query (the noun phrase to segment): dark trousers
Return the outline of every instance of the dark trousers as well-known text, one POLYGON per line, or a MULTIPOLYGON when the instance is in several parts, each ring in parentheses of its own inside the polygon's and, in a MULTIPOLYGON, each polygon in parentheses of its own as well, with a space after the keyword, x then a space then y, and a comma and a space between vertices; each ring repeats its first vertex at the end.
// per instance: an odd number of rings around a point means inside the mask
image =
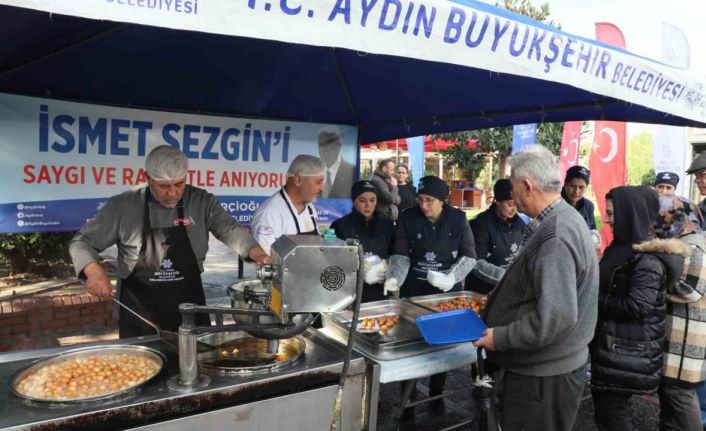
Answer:
POLYGON ((660 414, 660 431, 703 431, 703 425, 699 401, 695 388, 685 388, 678 386, 674 383, 662 381, 659 388, 660 414))
POLYGON ((585 380, 585 365, 578 369, 565 374, 545 377, 533 376, 528 376, 501 370, 497 385, 501 414, 501 426, 503 431, 564 431, 571 430, 574 424, 583 393, 585 380))
POLYGON ((594 420, 599 431, 632 431, 633 427, 630 418, 629 400, 632 394, 615 393, 603 391, 594 391, 592 393, 594 408, 594 420))

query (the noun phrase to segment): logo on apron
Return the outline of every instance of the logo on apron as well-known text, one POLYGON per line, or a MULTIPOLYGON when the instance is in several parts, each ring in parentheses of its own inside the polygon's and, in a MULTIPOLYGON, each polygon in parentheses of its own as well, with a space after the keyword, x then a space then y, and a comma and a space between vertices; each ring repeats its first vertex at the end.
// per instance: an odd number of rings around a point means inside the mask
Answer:
POLYGON ((173 263, 170 259, 166 258, 161 261, 159 270, 154 273, 149 279, 149 281, 158 283, 163 282, 172 282, 184 280, 184 277, 179 270, 173 268, 173 263))
POLYGON ((436 260, 436 254, 433 252, 426 252, 424 257, 427 262, 435 262, 436 260))
POLYGON ((177 227, 180 223, 182 224, 187 228, 193 225, 195 225, 195 221, 189 216, 190 217, 185 217, 177 218, 173 221, 173 225, 177 227))

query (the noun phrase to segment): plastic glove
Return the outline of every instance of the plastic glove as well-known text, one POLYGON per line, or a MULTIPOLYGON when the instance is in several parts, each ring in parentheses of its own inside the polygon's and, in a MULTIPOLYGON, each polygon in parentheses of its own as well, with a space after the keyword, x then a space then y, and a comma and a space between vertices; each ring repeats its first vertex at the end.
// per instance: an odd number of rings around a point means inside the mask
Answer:
POLYGON ((394 278, 389 278, 385 281, 384 286, 384 293, 385 297, 388 293, 394 293, 399 292, 399 282, 394 278))
POLYGON ((444 274, 440 272, 431 270, 427 272, 427 281, 433 286, 445 292, 450 291, 456 283, 455 277, 452 273, 448 274, 444 274))
POLYGON ((375 255, 367 255, 363 260, 363 272, 368 273, 373 266, 379 264, 382 260, 379 256, 375 255))
POLYGON ((386 278, 387 265, 385 261, 381 260, 380 262, 376 264, 371 266, 369 270, 365 272, 365 283, 370 284, 375 284, 384 282, 386 278))
POLYGON ((500 279, 505 275, 506 269, 492 264, 482 259, 477 261, 477 263, 473 269, 471 273, 476 277, 488 284, 495 286, 499 283, 500 279))

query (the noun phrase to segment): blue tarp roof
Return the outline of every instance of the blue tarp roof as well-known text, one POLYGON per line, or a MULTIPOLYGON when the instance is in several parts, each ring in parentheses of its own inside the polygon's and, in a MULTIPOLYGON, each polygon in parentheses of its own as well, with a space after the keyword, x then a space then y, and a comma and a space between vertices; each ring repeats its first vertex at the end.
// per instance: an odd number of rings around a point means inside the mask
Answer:
MULTIPOLYGON (((8 6, 0 7, 0 92, 130 107, 233 116, 356 125, 362 142, 435 133, 528 123, 599 119, 705 127, 705 124, 592 93, 566 84, 450 64, 387 55, 369 54, 346 49, 322 47, 72 17, 8 6)), ((461 3, 487 8, 467 0, 461 3)))

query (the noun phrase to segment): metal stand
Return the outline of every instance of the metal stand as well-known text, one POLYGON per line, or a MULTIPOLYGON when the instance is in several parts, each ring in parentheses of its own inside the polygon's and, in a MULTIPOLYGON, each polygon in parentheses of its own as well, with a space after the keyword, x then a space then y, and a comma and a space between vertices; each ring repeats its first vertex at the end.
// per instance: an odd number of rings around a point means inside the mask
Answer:
MULTIPOLYGON (((179 310, 182 316, 182 323, 179 328, 179 375, 171 377, 167 385, 170 389, 178 391, 188 391, 198 387, 205 387, 211 382, 209 377, 199 373, 197 358, 197 336, 207 333, 224 332, 231 331, 260 332, 269 330, 274 331, 280 331, 275 338, 286 338, 295 335, 288 332, 301 332, 301 328, 306 329, 310 324, 306 320, 299 326, 287 323, 280 323, 224 324, 224 316, 229 315, 234 317, 238 315, 247 315, 252 317, 254 322, 258 321, 260 316, 271 316, 270 311, 231 308, 227 307, 216 307, 202 306, 189 303, 179 304, 179 310), (215 314, 215 326, 196 327, 195 322, 195 316, 199 313, 215 314)), ((267 348, 274 349, 274 343, 267 348)))

